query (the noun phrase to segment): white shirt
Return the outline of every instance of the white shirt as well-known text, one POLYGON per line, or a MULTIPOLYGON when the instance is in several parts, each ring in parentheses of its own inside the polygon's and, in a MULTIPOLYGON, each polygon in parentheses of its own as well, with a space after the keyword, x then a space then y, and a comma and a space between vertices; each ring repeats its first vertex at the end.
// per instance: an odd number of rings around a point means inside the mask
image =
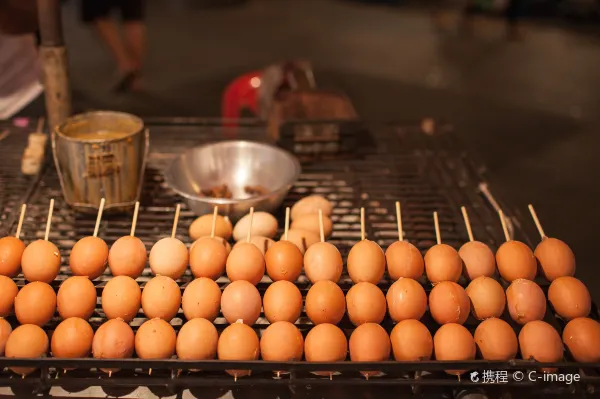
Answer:
POLYGON ((37 50, 35 44, 35 39, 33 35, 8 35, 0 33, 0 119, 8 119, 20 111, 43 92, 43 87, 40 81, 40 68, 37 50))

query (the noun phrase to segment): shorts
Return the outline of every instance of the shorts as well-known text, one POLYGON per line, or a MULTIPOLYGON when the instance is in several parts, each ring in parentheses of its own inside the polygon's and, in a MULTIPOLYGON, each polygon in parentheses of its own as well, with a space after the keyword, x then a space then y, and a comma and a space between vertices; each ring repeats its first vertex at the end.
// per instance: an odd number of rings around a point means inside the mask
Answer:
POLYGON ((83 21, 87 23, 100 19, 104 19, 108 18, 114 9, 118 9, 123 21, 143 21, 145 0, 81 0, 81 16, 83 21))

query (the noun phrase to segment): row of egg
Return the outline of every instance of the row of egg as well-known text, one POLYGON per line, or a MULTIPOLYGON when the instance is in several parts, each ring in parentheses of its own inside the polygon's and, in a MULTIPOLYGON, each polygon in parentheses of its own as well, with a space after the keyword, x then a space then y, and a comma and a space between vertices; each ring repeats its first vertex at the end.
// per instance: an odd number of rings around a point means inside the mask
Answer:
MULTIPOLYGON (((84 319, 73 317, 61 322, 52 334, 50 348, 52 356, 58 358, 85 358, 91 355, 98 359, 123 359, 132 357, 135 352, 140 359, 170 359, 175 355, 182 360, 258 360, 260 356, 265 361, 298 361, 304 358, 309 362, 336 362, 346 360, 348 351, 352 362, 373 362, 390 360, 391 351, 396 361, 421 361, 431 359, 433 355, 439 361, 467 361, 475 359, 478 351, 483 359, 494 361, 507 361, 516 357, 519 349, 523 359, 532 359, 544 363, 560 362, 563 358, 563 342, 576 361, 589 363, 600 362, 600 323, 588 318, 577 318, 570 321, 564 329, 562 338, 552 326, 542 321, 530 321, 522 328, 518 337, 508 323, 498 318, 490 318, 479 324, 473 335, 462 325, 453 323, 445 324, 438 329, 433 337, 427 328, 419 320, 409 319, 396 324, 390 335, 377 323, 363 323, 352 332, 349 343, 343 331, 333 324, 325 323, 313 327, 304 339, 299 329, 292 323, 281 321, 272 324, 259 336, 252 328, 240 322, 229 325, 220 335, 210 321, 200 318, 193 319, 184 324, 178 334, 170 324, 160 318, 149 320, 140 326, 135 334, 129 325, 120 319, 112 319, 101 325, 95 333, 90 325, 84 319)), ((16 358, 33 358, 45 356, 48 351, 48 336, 40 327, 32 324, 21 325, 13 331, 5 320, 0 319, 0 356, 16 358)), ((13 367, 12 371, 23 376, 32 372, 35 368, 13 367)), ((235 378, 251 374, 249 370, 227 370, 235 378)), ((462 374, 467 370, 446 370, 451 374, 462 374)), ((367 376, 379 374, 374 371, 362 373, 367 376)), ((118 369, 102 369, 110 374, 118 369)), ((320 375, 330 375, 334 372, 319 372, 320 375)), ((556 370, 545 367, 544 371, 556 370)))

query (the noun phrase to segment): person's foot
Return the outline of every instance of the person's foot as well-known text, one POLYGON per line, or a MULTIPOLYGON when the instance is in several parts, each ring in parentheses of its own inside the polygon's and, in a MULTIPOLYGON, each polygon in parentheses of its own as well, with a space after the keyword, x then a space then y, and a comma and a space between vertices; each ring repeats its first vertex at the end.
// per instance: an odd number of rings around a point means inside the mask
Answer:
POLYGON ((135 86, 139 86, 140 72, 136 70, 132 70, 121 74, 120 80, 114 87, 113 91, 117 93, 123 93, 129 91, 135 90, 135 86))

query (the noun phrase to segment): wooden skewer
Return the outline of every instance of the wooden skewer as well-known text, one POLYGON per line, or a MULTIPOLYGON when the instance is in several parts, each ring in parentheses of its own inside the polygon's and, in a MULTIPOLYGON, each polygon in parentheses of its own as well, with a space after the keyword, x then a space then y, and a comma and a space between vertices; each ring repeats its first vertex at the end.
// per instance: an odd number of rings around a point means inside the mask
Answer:
POLYGON ((98 213, 96 222, 93 235, 95 237, 97 237, 100 224, 104 206, 105 202, 105 200, 103 197, 100 202, 99 212, 98 213))
POLYGON ((474 239, 470 222, 468 214, 466 209, 463 205, 461 208, 461 209, 464 220, 466 226, 469 239, 472 243, 474 240, 474 239))
POLYGON ((171 238, 175 238, 176 234, 177 227, 180 214, 180 209, 181 205, 179 204, 177 204, 174 221, 171 238))
POLYGON ((139 210, 139 202, 138 200, 135 204, 134 212, 133 216, 132 225, 131 229, 130 236, 134 236, 137 223, 138 214, 139 210))
POLYGON ((284 240, 287 241, 288 239, 289 224, 290 214, 290 209, 288 206, 286 209, 285 225, 284 234, 284 240))
POLYGON ((214 238, 215 236, 216 227, 216 223, 218 212, 218 206, 215 206, 214 209, 212 222, 211 233, 211 238, 214 238))
POLYGON ((441 237, 439 224, 438 213, 436 212, 434 212, 433 217, 434 215, 434 220, 435 230, 437 242, 438 245, 441 244, 441 237))
POLYGON ((323 210, 319 209, 319 220, 320 238, 321 242, 325 242, 324 231, 323 222, 323 218, 322 211, 323 210))
POLYGON ((23 204, 21 208, 21 211, 19 220, 15 236, 18 239, 20 235, 25 214, 26 208, 26 204, 23 204))
POLYGON ((250 210, 249 214, 250 216, 250 222, 247 237, 247 242, 250 243, 251 238, 251 234, 253 221, 254 207, 251 207, 250 210))
POLYGON ((36 132, 41 133, 43 132, 44 122, 45 124, 45 118, 43 117, 41 117, 38 119, 37 128, 36 132))
POLYGON ((542 239, 543 239, 547 238, 539 220, 537 214, 535 210, 531 204, 529 204, 528 207, 533 219, 535 224, 542 239))
POLYGON ((364 207, 361 207, 360 211, 361 227, 361 240, 365 240, 366 236, 365 231, 365 214, 364 207))
POLYGON ((504 215, 502 211, 503 210, 500 210, 498 211, 502 226, 505 237, 505 238, 507 242, 511 240, 506 222, 504 215))
POLYGON ((109 370, 108 375, 110 379, 112 376, 112 370, 109 370))
POLYGON ((54 205, 54 199, 51 199, 50 202, 48 216, 47 221, 45 234, 44 239, 46 241, 48 241, 50 230, 51 223, 54 205))
POLYGON ((149 371, 149 375, 153 374, 152 373, 152 368, 150 368, 149 371))
POLYGON ((403 241, 403 232, 402 225, 401 210, 401 206, 399 201, 396 201, 396 209, 397 223, 398 231, 399 241, 403 241))

